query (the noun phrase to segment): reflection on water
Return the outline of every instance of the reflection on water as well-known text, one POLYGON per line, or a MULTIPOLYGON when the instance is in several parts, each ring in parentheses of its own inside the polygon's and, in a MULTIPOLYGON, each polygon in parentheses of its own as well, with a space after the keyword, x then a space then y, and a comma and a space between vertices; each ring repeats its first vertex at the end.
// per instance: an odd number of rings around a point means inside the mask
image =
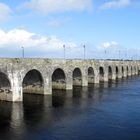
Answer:
POLYGON ((65 104, 66 96, 66 91, 64 90, 53 90, 52 99, 52 105, 55 107, 61 106, 65 104))
POLYGON ((13 103, 0 101, 0 140, 26 140, 32 140, 30 139, 38 140, 42 139, 53 140, 72 140, 70 139, 77 140, 77 139, 84 140, 91 140, 95 139, 100 140, 104 139, 111 140, 111 139, 118 140, 125 140, 123 139, 132 140, 140 140, 140 83, 140 77, 131 77, 121 80, 113 81, 106 83, 95 84, 91 84, 87 87, 74 87, 72 91, 58 90, 53 90, 53 96, 45 96, 37 95, 25 94, 23 103, 13 103), (53 106, 54 107, 50 107, 51 101, 53 106))

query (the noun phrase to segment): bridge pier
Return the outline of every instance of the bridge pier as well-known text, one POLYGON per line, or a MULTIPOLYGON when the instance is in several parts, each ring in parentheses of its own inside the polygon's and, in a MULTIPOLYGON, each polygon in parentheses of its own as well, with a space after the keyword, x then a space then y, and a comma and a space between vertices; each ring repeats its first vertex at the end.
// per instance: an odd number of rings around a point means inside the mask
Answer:
POLYGON ((131 76, 131 67, 129 67, 128 70, 128 76, 131 76))
POLYGON ((88 86, 88 75, 85 74, 87 73, 84 73, 82 79, 82 86, 84 87, 88 86))
POLYGON ((119 79, 123 78, 122 74, 119 74, 118 76, 118 80, 119 79))
POLYGON ((94 79, 94 83, 97 84, 99 83, 99 78, 100 80, 99 75, 95 74, 94 79))
POLYGON ((128 76, 127 75, 125 71, 123 75, 124 78, 128 76))
POLYGON ((118 71, 118 79, 124 78, 123 77, 123 75, 121 66, 119 66, 118 71))
POLYGON ((108 70, 108 67, 105 67, 104 70, 104 82, 108 82, 109 78, 109 74, 110 74, 108 70))
POLYGON ((72 71, 71 73, 69 72, 66 79, 66 90, 72 90, 73 88, 73 84, 72 71))
POLYGON ((135 74, 133 70, 132 75, 133 77, 135 74))
POLYGON ((51 77, 46 77, 44 81, 44 93, 42 94, 47 95, 51 95, 52 93, 52 86, 51 77))
POLYGON ((66 90, 72 90, 73 86, 72 83, 66 83, 66 90))
POLYGON ((128 75, 130 78, 131 74, 131 69, 129 69, 128 75))
POLYGON ((16 72, 12 74, 11 77, 11 85, 12 93, 12 97, 10 100, 7 95, 7 97, 8 99, 6 100, 16 102, 24 100, 23 99, 23 95, 22 84, 20 82, 19 76, 17 72, 16 72))
POLYGON ((135 73, 135 70, 133 66, 132 70, 132 74, 134 77, 135 73))
POLYGON ((112 76, 112 80, 116 80, 116 76, 117 78, 116 74, 113 74, 112 76))
POLYGON ((117 78, 117 76, 118 68, 116 73, 116 67, 114 65, 112 68, 112 80, 116 80, 117 78))
POLYGON ((138 70, 136 66, 136 75, 138 75, 138 70))
POLYGON ((104 77, 104 82, 108 82, 109 78, 108 77, 108 72, 105 72, 104 77))
POLYGON ((138 70, 136 66, 136 75, 138 75, 138 70))

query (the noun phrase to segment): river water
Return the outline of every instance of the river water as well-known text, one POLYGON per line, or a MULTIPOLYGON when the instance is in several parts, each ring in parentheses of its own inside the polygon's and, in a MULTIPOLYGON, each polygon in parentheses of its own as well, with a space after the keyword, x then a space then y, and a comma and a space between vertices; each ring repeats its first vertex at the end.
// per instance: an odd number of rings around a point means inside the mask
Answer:
POLYGON ((0 140, 140 140, 140 77, 130 77, 122 80, 111 82, 113 83, 103 83, 99 85, 91 85, 87 88, 76 87, 71 91, 66 92, 62 91, 52 91, 54 92, 52 100, 53 102, 53 107, 48 107, 48 104, 51 99, 47 98, 46 96, 32 95, 25 94, 23 103, 0 102, 0 140))

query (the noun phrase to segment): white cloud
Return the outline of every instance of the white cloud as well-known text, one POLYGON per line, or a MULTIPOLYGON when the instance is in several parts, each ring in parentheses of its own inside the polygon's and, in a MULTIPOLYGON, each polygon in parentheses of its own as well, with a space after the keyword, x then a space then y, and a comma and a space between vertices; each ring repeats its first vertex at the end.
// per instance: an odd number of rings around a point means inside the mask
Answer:
POLYGON ((47 23, 48 26, 58 28, 56 27, 60 27, 71 21, 71 18, 67 17, 66 18, 60 19, 54 18, 50 19, 47 23))
POLYGON ((101 10, 106 9, 116 9, 128 6, 129 4, 130 6, 131 0, 112 0, 114 1, 107 2, 102 5, 101 5, 100 9, 103 9, 101 10))
POLYGON ((52 13, 65 12, 74 11, 78 11, 91 10, 92 8, 92 0, 31 0, 28 2, 26 2, 22 5, 26 8, 28 8, 34 11, 35 12, 47 15, 47 14, 52 13))
POLYGON ((11 16, 9 15, 13 12, 12 11, 9 6, 3 3, 0 3, 0 22, 2 22, 6 20, 11 16))
POLYGON ((54 36, 52 36, 48 37, 39 35, 35 33, 33 33, 23 29, 14 29, 7 32, 0 30, 0 48, 8 48, 10 49, 21 48, 21 46, 24 46, 24 48, 44 51, 48 52, 51 51, 56 51, 63 48, 63 44, 66 44, 66 46, 75 47, 76 45, 75 43, 69 42, 65 42, 59 39, 54 36))
POLYGON ((108 49, 112 49, 120 47, 118 46, 120 45, 116 42, 114 41, 110 41, 112 42, 105 42, 100 45, 99 48, 108 49))
MULTIPOLYGON (((64 54, 63 44, 64 45, 65 43, 66 47, 66 58, 83 58, 84 54, 84 50, 83 45, 78 46, 78 45, 73 42, 66 42, 54 36, 48 36, 40 35, 36 33, 30 32, 24 29, 13 29, 7 32, 3 30, 0 30, 0 57, 21 57, 22 55, 22 45, 25 49, 25 57, 46 57, 63 58, 64 54)), ((86 58, 93 58, 97 59, 106 58, 118 58, 119 56, 119 50, 121 50, 121 54, 124 58, 126 56, 122 55, 125 54, 127 50, 123 50, 118 43, 114 41, 109 41, 111 42, 105 42, 101 44, 98 48, 91 46, 87 43, 86 50, 86 58), (106 49, 106 55, 105 52, 104 52, 106 49)), ((131 53, 136 51, 131 50, 131 53)))

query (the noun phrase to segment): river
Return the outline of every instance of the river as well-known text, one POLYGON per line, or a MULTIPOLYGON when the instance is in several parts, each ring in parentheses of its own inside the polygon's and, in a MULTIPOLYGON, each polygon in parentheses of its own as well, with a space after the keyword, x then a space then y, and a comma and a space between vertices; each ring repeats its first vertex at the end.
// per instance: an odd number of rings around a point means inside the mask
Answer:
POLYGON ((23 103, 13 103, 0 101, 0 140, 140 140, 140 77, 135 76, 120 80, 107 83, 103 83, 95 85, 90 85, 86 88, 74 87, 73 91, 53 91, 53 95, 52 99, 53 103, 53 107, 47 106, 51 99, 47 98, 47 96, 33 95, 25 94, 23 103))

